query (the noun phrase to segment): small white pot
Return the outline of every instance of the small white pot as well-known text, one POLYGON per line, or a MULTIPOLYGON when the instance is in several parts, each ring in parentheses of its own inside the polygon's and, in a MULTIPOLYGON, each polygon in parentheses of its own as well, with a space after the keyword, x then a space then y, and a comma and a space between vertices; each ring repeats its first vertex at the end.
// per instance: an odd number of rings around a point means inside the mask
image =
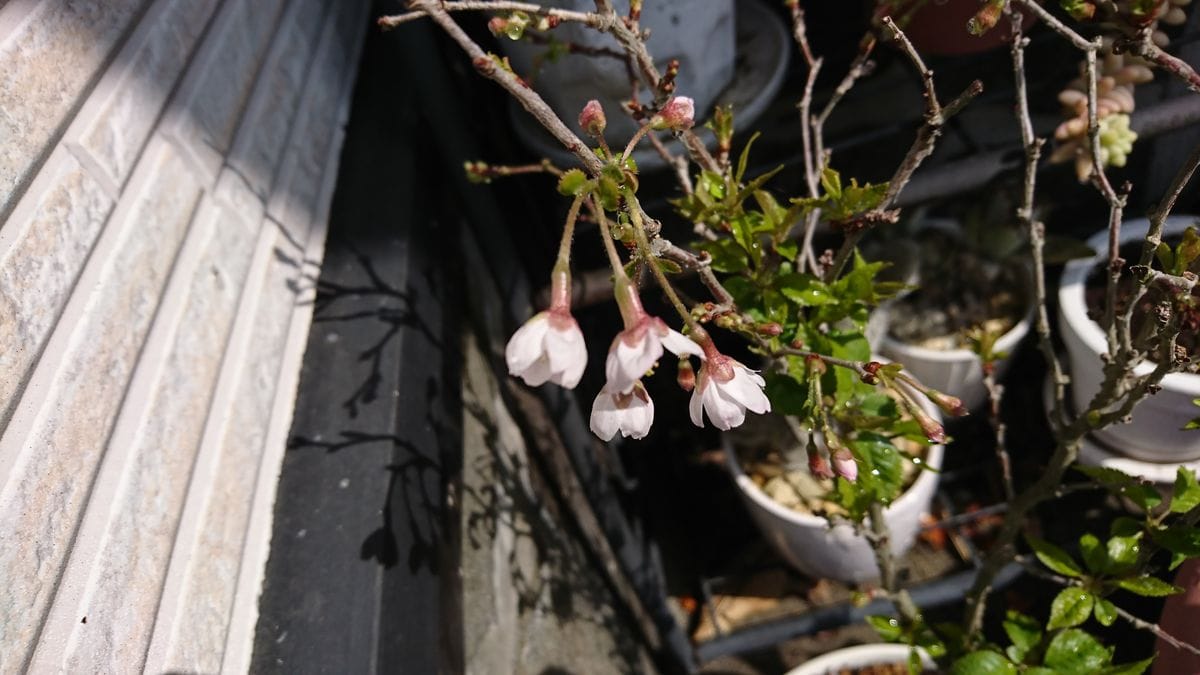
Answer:
MULTIPOLYGON (((903 364, 906 370, 922 383, 944 393, 960 398, 968 409, 977 409, 987 398, 987 391, 983 381, 982 364, 977 355, 969 349, 958 349, 944 350, 927 348, 899 341, 884 331, 879 348, 880 352, 892 360, 903 364)), ((1030 313, 996 341, 995 351, 1011 353, 1028 333, 1031 325, 1032 313, 1030 313)), ((1011 362, 1011 358, 1003 358, 995 362, 997 380, 1003 376, 1011 362)))
MULTIPOLYGON (((886 643, 888 644, 869 644, 839 649, 810 660, 786 673, 786 675, 836 675, 844 669, 852 669, 875 665, 898 663, 907 664, 910 650, 907 645, 886 643)), ((934 668, 935 664, 925 651, 918 649, 923 665, 928 669, 934 668)))
MULTIPOLYGON (((870 543, 846 524, 831 526, 825 518, 798 512, 779 504, 760 489, 742 469, 729 435, 724 435, 724 441, 728 465, 750 515, 769 542, 785 560, 799 570, 811 576, 855 583, 878 579, 879 573, 870 543)), ((883 511, 891 536, 891 548, 894 555, 899 556, 907 552, 919 532, 921 515, 927 512, 936 490, 938 474, 932 471, 921 471, 912 485, 883 511)), ((931 469, 940 470, 945 446, 933 445, 927 449, 926 462, 931 469)), ((936 419, 941 420, 940 412, 928 399, 920 398, 920 404, 936 419)))
MULTIPOLYGON (((1192 400, 1200 397, 1200 374, 1172 373, 1163 377, 1161 391, 1144 399, 1135 408, 1130 423, 1112 425, 1091 435, 1128 456, 1147 461, 1177 463, 1200 458, 1200 431, 1182 431, 1183 426, 1199 412, 1192 400)), ((1101 354, 1107 352, 1106 338, 1099 325, 1088 317, 1085 296, 1085 282, 1096 266, 1107 261, 1107 231, 1101 231, 1087 242, 1097 253, 1094 258, 1074 260, 1065 267, 1059 287, 1059 329, 1068 351, 1072 402, 1078 412, 1084 410, 1099 388, 1103 378, 1101 354)), ((1149 227, 1148 219, 1137 219, 1123 223, 1121 231, 1121 244, 1142 240, 1149 227)), ((1194 216, 1174 216, 1167 219, 1163 236, 1177 235, 1198 221, 1194 216)), ((1134 369, 1138 375, 1149 373, 1155 365, 1142 363, 1134 369)))

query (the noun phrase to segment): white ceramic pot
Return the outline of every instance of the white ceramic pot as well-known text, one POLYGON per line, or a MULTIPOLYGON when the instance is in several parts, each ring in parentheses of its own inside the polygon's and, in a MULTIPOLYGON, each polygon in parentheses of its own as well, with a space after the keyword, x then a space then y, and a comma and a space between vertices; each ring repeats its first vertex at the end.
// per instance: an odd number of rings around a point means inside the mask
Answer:
MULTIPOLYGON (((1146 398, 1135 407, 1130 423, 1112 425, 1091 435, 1114 449, 1136 459, 1157 462, 1177 463, 1200 458, 1200 431, 1182 431, 1183 426, 1200 412, 1192 401, 1200 396, 1200 374, 1174 373, 1164 376, 1161 392, 1146 398)), ((1076 411, 1084 410, 1099 388, 1103 378, 1100 354, 1107 351, 1106 339, 1099 325, 1088 317, 1085 296, 1086 281, 1096 267, 1107 260, 1107 231, 1101 231, 1087 242, 1097 252, 1096 257, 1071 261, 1064 270, 1059 287, 1059 328, 1068 353, 1071 379, 1070 393, 1076 411)), ((1142 240, 1149 228, 1148 219, 1137 219, 1123 223, 1121 231, 1121 244, 1142 240)), ((1189 216, 1171 216, 1165 223, 1163 236, 1180 235, 1187 227, 1197 223, 1197 218, 1189 216)), ((1140 375, 1148 373, 1155 367, 1150 363, 1141 363, 1134 371, 1140 375)))
MULTIPOLYGON (((854 669, 869 666, 897 663, 908 664, 910 647, 905 644, 869 644, 839 649, 810 660, 786 673, 786 675, 837 675, 845 669, 854 669)), ((924 650, 919 650, 923 664, 927 669, 931 669, 936 665, 924 650)))
MULTIPOLYGON (((750 515, 769 542, 788 563, 810 576, 855 583, 878 579, 879 574, 871 544, 848 525, 840 524, 831 527, 825 518, 798 512, 779 504, 759 488, 741 468, 729 435, 724 435, 724 441, 728 465, 750 515)), ((921 471, 912 485, 883 511, 891 536, 891 547, 894 555, 899 556, 907 552, 919 532, 921 515, 927 512, 936 490, 938 474, 932 471, 921 471)), ((930 468, 940 470, 945 446, 933 445, 928 448, 926 460, 930 468)), ((936 419, 941 420, 940 412, 929 400, 920 397, 921 405, 936 419)))
MULTIPOLYGON (((892 337, 885 331, 880 342, 879 351, 892 360, 903 364, 906 370, 922 383, 937 390, 960 398, 968 409, 977 409, 987 398, 987 391, 983 381, 982 364, 977 355, 969 349, 958 349, 944 350, 927 348, 903 342, 892 337)), ((1029 333, 1033 313, 1029 313, 1011 329, 997 340, 995 347, 997 351, 1011 354, 1020 342, 1029 333)), ((997 379, 1003 377, 1011 362, 1010 358, 998 359, 995 365, 997 379)))
MULTIPOLYGON (((676 93, 694 98, 697 116, 704 116, 734 76, 735 44, 734 0, 655 0, 644 4, 640 25, 652 34, 646 45, 661 71, 669 60, 678 59, 681 65, 676 81, 676 93)), ((598 99, 606 110, 608 142, 621 148, 637 129, 635 122, 621 111, 620 104, 631 96, 625 61, 602 56, 566 54, 553 63, 543 63, 534 80, 534 87, 560 116, 572 126, 584 104, 591 99, 598 99)), ((587 47, 620 50, 620 45, 612 37, 580 24, 562 23, 551 32, 556 39, 587 47)), ((519 73, 534 73, 534 59, 545 52, 547 47, 501 38, 501 46, 519 73)), ((550 0, 546 5, 582 11, 595 11, 594 0, 550 0)), ((629 0, 617 0, 612 4, 620 16, 628 13, 629 0)))

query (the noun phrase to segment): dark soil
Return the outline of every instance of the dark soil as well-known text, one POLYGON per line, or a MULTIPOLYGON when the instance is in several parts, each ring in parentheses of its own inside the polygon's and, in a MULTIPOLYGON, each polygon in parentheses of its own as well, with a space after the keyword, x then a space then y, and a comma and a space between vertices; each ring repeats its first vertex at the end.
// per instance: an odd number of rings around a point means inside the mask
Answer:
MULTIPOLYGON (((1136 345, 1143 344, 1157 362, 1160 356, 1156 345, 1147 342, 1153 339, 1153 321, 1155 305, 1162 300, 1162 295, 1153 289, 1141 296, 1132 316, 1131 329, 1136 345)), ((1107 279, 1106 264, 1099 264, 1090 273, 1085 283, 1085 299, 1088 316, 1099 325, 1103 321, 1107 279)), ((1182 318, 1182 329, 1177 339, 1177 344, 1187 350, 1188 355, 1195 359, 1200 356, 1200 288, 1192 292, 1195 301, 1182 318)), ((1133 292, 1134 282, 1127 265, 1118 281, 1115 300, 1116 313, 1123 313, 1128 306, 1133 292)), ((1128 244, 1120 248, 1120 256, 1128 261, 1135 261, 1140 257, 1141 241, 1134 244, 1128 244)), ((1172 248, 1179 243, 1179 237, 1165 239, 1172 248)))
POLYGON ((917 290, 895 302, 892 311, 889 333, 894 338, 907 343, 933 348, 950 349, 968 347, 971 333, 982 331, 1003 334, 1017 324, 1028 308, 1025 277, 1020 266, 998 262, 984 257, 966 247, 953 235, 937 231, 922 234, 920 244, 922 265, 917 290))

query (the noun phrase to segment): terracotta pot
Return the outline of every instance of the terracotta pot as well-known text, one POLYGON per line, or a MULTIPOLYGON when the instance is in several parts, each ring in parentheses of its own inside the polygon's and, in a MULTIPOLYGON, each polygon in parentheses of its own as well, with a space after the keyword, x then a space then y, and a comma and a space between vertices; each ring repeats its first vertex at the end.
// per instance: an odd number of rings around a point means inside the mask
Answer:
MULTIPOLYGON (((903 30, 920 54, 925 55, 954 56, 978 53, 1004 46, 1011 42, 1011 32, 1007 19, 1002 18, 996 26, 981 36, 974 36, 967 30, 968 23, 984 5, 978 0, 924 0, 924 6, 917 10, 903 30)), ((892 17, 900 16, 918 0, 900 0, 893 3, 892 17)), ((1026 28, 1033 23, 1034 17, 1026 12, 1023 24, 1026 28)))

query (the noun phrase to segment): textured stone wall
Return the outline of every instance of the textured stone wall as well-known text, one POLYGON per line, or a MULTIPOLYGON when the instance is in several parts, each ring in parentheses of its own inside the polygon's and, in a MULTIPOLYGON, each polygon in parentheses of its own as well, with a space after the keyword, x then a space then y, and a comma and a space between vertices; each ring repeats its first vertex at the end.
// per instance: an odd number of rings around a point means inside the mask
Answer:
POLYGON ((248 666, 278 469, 290 420, 299 364, 310 321, 313 280, 322 255, 325 227, 360 43, 367 27, 368 0, 10 0, 0 3, 0 580, 0 672, 245 671, 248 666))

